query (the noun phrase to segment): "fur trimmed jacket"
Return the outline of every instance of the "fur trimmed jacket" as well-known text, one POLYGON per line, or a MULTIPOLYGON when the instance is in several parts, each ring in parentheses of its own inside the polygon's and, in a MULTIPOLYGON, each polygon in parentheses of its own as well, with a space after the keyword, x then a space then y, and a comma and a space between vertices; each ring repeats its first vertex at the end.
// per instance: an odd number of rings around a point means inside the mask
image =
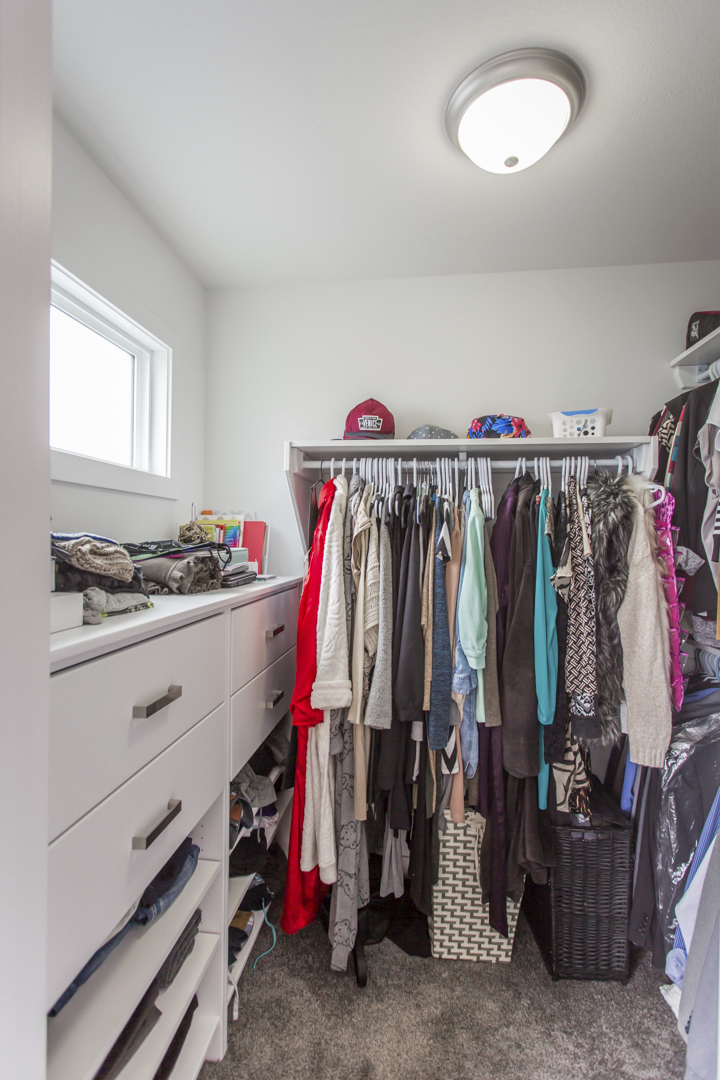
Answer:
POLYGON ((623 685, 624 666, 621 638, 617 615, 626 594, 629 572, 629 548, 634 526, 636 501, 624 478, 600 474, 589 480, 587 488, 593 514, 592 541, 595 575, 597 632, 596 639, 596 660, 598 699, 598 713, 602 732, 600 742, 605 745, 617 743, 621 734, 620 710, 624 700, 623 685))

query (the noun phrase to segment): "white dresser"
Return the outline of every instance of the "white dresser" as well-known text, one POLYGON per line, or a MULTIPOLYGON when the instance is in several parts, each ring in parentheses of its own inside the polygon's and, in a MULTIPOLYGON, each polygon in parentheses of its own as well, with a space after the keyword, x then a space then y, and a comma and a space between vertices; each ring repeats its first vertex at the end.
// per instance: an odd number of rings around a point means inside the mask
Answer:
MULTIPOLYGON (((187 835, 201 848, 197 870, 174 904, 148 927, 135 926, 57 1016, 48 1020, 48 1080, 91 1080, 195 910, 203 909, 196 945, 170 987, 156 999, 162 1017, 120 1075, 123 1080, 152 1079, 194 994, 200 1001, 171 1080, 195 1080, 204 1060, 222 1058, 227 1044, 227 926, 243 897, 246 879, 228 879, 228 783, 287 712, 294 683, 299 579, 279 578, 269 583, 189 597, 155 597, 154 609, 51 635, 48 970, 46 1004, 49 1009, 105 940, 187 835)), ((277 830, 287 833, 292 793, 284 790, 277 802, 283 814, 277 830)))

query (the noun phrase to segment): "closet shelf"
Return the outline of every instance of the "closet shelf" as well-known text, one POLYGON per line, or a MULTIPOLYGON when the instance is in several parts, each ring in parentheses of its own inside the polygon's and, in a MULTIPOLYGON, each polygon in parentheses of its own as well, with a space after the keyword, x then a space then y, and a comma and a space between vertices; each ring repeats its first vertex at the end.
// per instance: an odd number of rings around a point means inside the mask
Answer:
POLYGON ((686 367, 693 367, 701 365, 707 366, 716 360, 720 358, 720 327, 710 333, 674 358, 670 363, 671 368, 686 367))
POLYGON ((210 860, 200 860, 194 874, 173 905, 156 921, 145 927, 135 927, 75 995, 58 1016, 48 1020, 48 1057, 47 1080, 92 1080, 108 1052, 187 923, 220 871, 221 863, 210 860))
POLYGON ((171 986, 157 998, 156 1006, 162 1012, 162 1017, 119 1075, 117 1080, 152 1080, 188 1007, 204 976, 221 939, 218 934, 198 933, 193 950, 184 963, 171 986))
MULTIPOLYGON (((228 889, 228 924, 232 921, 255 874, 245 875, 245 876, 229 878, 228 889)), ((279 792, 276 802, 279 815, 278 822, 266 829, 266 841, 269 848, 285 813, 292 801, 294 788, 279 792)))
POLYGON ((220 1022, 217 1018, 208 1016, 200 1016, 196 1013, 194 1017, 184 1045, 169 1080, 196 1080, 201 1068, 204 1063, 209 1046, 220 1022))
MULTIPOLYGON (((234 982, 237 983, 240 978, 249 959, 253 948, 262 927, 265 923, 262 910, 259 912, 255 912, 254 917, 253 926, 248 939, 245 944, 235 963, 230 970, 234 982)), ((231 1000, 234 992, 234 985, 228 981, 227 999, 228 1005, 231 1000)), ((269 913, 272 903, 264 909, 269 913)))
POLYGON ((591 436, 576 438, 531 437, 519 439, 393 440, 340 440, 328 442, 284 442, 284 467, 304 551, 308 550, 310 542, 308 531, 312 485, 320 478, 321 463, 327 471, 333 458, 338 472, 344 459, 351 472, 353 458, 376 457, 402 459, 407 477, 408 462, 412 468, 412 460, 433 461, 439 457, 490 457, 496 468, 513 469, 518 458, 523 457, 531 461, 536 456, 547 456, 558 463, 565 457, 584 455, 611 468, 616 455, 631 455, 635 471, 649 477, 654 475, 658 461, 658 442, 656 437, 647 435, 591 436))

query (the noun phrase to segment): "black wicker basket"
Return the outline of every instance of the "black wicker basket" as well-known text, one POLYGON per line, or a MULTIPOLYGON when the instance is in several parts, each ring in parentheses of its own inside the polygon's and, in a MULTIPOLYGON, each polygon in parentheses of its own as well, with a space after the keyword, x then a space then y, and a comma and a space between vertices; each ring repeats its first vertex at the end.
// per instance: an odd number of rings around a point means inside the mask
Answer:
POLYGON ((550 873, 548 886, 537 886, 528 878, 523 907, 553 979, 562 978, 627 981, 629 976, 629 953, 628 926, 631 903, 633 858, 633 836, 630 824, 618 808, 602 815, 603 823, 584 826, 565 822, 553 825, 556 866, 550 873))

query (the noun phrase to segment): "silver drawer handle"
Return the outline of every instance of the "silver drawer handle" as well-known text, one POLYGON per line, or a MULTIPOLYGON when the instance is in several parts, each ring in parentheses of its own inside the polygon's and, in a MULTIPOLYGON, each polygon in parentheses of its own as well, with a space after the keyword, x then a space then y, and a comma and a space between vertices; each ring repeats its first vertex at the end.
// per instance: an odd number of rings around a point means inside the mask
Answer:
POLYGON ((285 630, 285 624, 277 624, 274 628, 266 630, 265 635, 267 639, 273 639, 285 630))
POLYGON ((170 799, 167 805, 168 811, 164 818, 145 836, 137 836, 132 838, 132 848, 135 850, 146 850, 181 812, 182 808, 182 800, 170 799))
POLYGON ((163 709, 182 696, 182 685, 171 685, 166 694, 155 701, 146 706, 133 706, 133 718, 140 719, 148 718, 163 709))
POLYGON ((265 701, 265 707, 270 710, 274 709, 284 697, 284 691, 282 690, 274 693, 272 700, 265 701))

